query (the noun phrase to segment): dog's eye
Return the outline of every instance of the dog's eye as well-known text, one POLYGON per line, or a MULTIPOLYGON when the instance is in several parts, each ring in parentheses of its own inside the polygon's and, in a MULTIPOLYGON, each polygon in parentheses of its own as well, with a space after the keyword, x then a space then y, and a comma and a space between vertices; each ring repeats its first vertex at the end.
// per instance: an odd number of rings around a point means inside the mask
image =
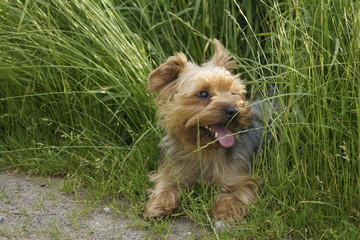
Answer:
POLYGON ((230 93, 233 95, 237 95, 238 94, 234 92, 230 93))
POLYGON ((203 98, 207 98, 211 95, 206 91, 202 91, 198 93, 198 97, 203 98))

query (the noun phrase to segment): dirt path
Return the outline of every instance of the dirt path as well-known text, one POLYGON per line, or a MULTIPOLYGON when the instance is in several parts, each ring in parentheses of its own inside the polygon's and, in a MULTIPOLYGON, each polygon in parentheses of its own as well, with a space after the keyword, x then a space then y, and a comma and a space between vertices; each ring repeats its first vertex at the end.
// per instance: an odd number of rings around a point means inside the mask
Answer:
MULTIPOLYGON (((11 174, 0 171, 0 240, 11 239, 92 239, 154 239, 148 231, 137 229, 132 223, 130 219, 120 217, 112 213, 110 209, 92 210, 86 213, 86 204, 82 202, 76 202, 74 197, 60 191, 59 187, 62 183, 61 179, 54 178, 48 179, 18 174, 11 174)), ((179 218, 173 224, 169 235, 158 238, 160 239, 197 239, 194 228, 193 223, 185 219, 179 218)))

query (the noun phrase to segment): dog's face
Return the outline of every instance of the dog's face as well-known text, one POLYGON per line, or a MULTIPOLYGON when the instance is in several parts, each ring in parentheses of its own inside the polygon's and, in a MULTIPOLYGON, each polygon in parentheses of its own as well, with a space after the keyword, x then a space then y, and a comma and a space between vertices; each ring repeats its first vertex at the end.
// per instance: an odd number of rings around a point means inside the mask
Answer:
POLYGON ((219 41, 214 40, 215 44, 216 52, 212 59, 208 62, 200 66, 188 62, 184 54, 179 53, 171 57, 163 64, 153 71, 149 77, 149 89, 154 92, 159 92, 158 100, 159 108, 160 125, 172 136, 180 140, 183 147, 194 149, 212 142, 207 148, 232 147, 234 143, 234 134, 242 128, 251 123, 251 110, 247 105, 245 98, 246 91, 245 87, 237 75, 232 75, 231 70, 235 69, 236 65, 228 53, 219 41))

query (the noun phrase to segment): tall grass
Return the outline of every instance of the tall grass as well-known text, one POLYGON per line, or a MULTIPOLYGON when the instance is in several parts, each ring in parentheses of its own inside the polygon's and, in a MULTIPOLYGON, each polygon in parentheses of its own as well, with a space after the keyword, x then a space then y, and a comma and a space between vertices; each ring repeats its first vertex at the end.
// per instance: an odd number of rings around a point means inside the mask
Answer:
POLYGON ((11 167, 15 166, 23 168, 32 172, 44 174, 67 175, 74 178, 76 185, 90 185, 97 186, 107 195, 109 190, 118 191, 121 186, 129 188, 130 176, 138 171, 144 171, 140 176, 146 177, 148 158, 143 157, 154 147, 148 144, 142 147, 142 141, 155 138, 150 133, 153 128, 154 107, 149 96, 145 79, 152 67, 140 37, 132 32, 125 23, 122 16, 109 9, 115 8, 110 1, 102 4, 58 1, 21 2, 3 1, 1 6, 2 10, 1 41, 1 83, 1 100, 2 156, 2 163, 11 167), (123 181, 127 174, 129 181, 123 181), (131 165, 136 170, 129 171, 131 165))
MULTIPOLYGON (((193 61, 202 63, 214 52, 209 40, 215 37, 221 40, 241 66, 239 71, 247 82, 251 93, 277 99, 278 107, 270 130, 273 137, 255 163, 255 171, 263 180, 259 201, 244 222, 227 233, 214 232, 206 238, 237 239, 245 238, 264 239, 355 239, 359 236, 360 198, 359 192, 360 152, 360 92, 359 87, 360 65, 360 9, 356 1, 289 1, 285 0, 259 1, 148 1, 144 0, 130 1, 15 1, 5 0, 0 3, 0 80, 1 84, 0 93, 0 166, 4 169, 21 169, 31 173, 66 176, 66 190, 73 191, 86 187, 98 198, 112 201, 120 196, 128 199, 130 208, 121 210, 140 214, 146 200, 145 189, 149 187, 146 174, 156 168, 159 154, 156 147, 161 135, 155 125, 154 97, 147 92, 146 79, 149 72, 176 51, 183 51, 193 61)), ((183 193, 181 213, 200 224, 211 228, 209 217, 212 198, 217 190, 199 185, 194 192, 183 193)))

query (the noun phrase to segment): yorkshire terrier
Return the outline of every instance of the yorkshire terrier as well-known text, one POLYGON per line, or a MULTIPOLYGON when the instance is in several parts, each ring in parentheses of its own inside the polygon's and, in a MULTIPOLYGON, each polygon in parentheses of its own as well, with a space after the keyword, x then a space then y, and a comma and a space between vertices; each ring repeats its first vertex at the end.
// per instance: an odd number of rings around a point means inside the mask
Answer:
POLYGON ((160 145, 163 151, 162 161, 158 171, 151 176, 151 181, 155 183, 154 187, 149 190, 149 198, 144 216, 148 219, 165 215, 169 215, 178 209, 181 190, 191 188, 197 180, 217 186, 219 191, 212 213, 214 222, 240 222, 248 209, 256 198, 259 181, 251 173, 252 159, 260 144, 262 135, 261 124, 261 110, 246 101, 246 87, 239 77, 231 72, 238 67, 229 53, 219 41, 214 38, 215 54, 210 60, 200 66, 188 61, 184 53, 178 53, 168 58, 167 61, 154 70, 148 77, 150 91, 159 93, 157 100, 159 107, 158 113, 159 123, 165 133, 160 145))

